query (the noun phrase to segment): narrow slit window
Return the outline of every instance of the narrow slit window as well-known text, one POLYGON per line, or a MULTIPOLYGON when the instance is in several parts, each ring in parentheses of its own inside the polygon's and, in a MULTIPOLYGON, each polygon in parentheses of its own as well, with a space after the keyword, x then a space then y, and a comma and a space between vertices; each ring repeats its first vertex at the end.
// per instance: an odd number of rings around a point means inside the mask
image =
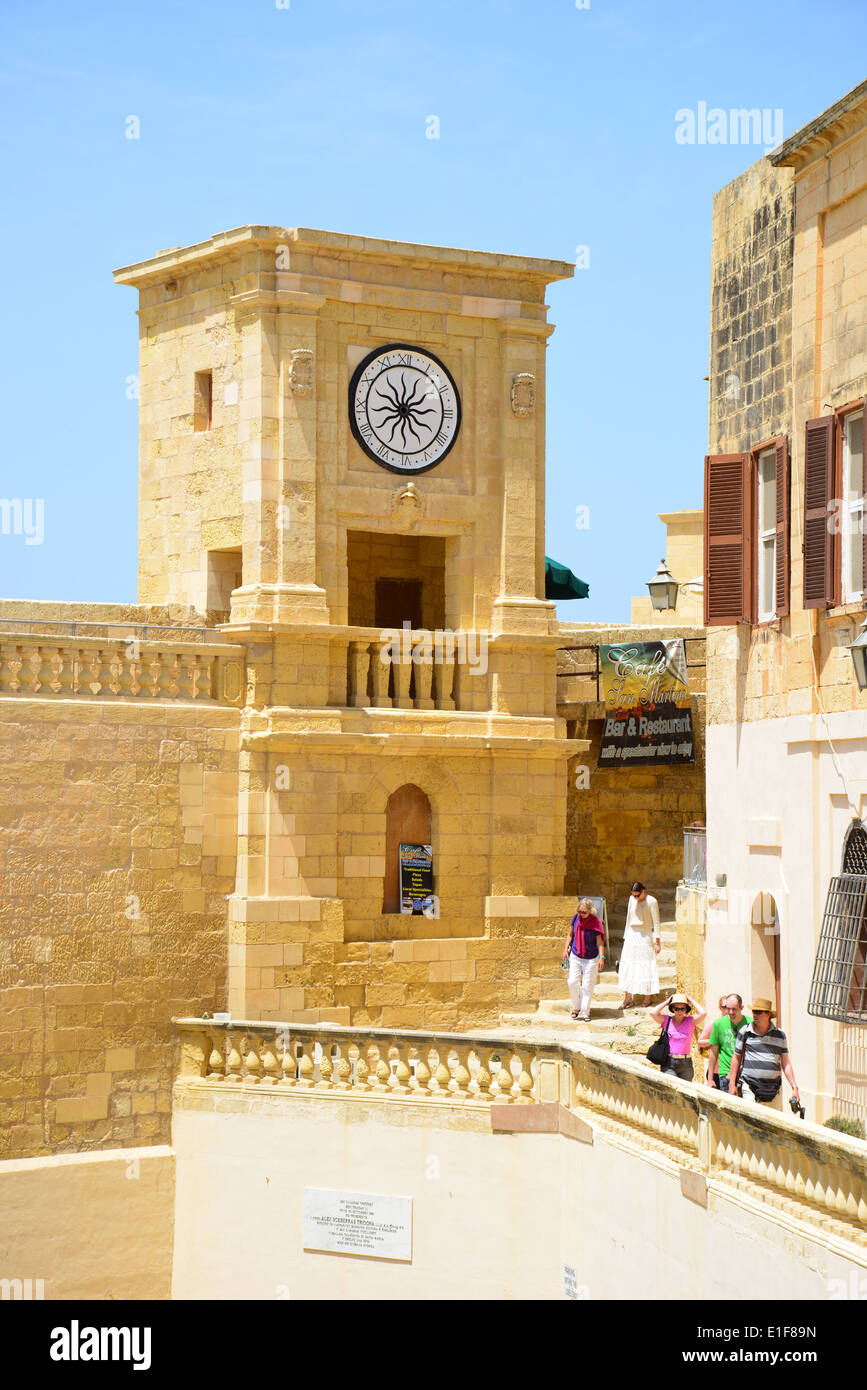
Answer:
POLYGON ((757 482, 758 502, 758 618, 760 622, 771 621, 776 615, 776 551, 777 547, 776 486, 776 450, 772 448, 761 452, 758 459, 757 482))
POLYGON ((842 546, 842 602, 847 603, 859 600, 865 589, 863 536, 865 523, 863 410, 848 415, 843 419, 842 458, 843 503, 842 546))
POLYGON ((194 431, 199 432, 209 431, 212 427, 213 389, 213 375, 211 370, 195 373, 194 392, 194 431))

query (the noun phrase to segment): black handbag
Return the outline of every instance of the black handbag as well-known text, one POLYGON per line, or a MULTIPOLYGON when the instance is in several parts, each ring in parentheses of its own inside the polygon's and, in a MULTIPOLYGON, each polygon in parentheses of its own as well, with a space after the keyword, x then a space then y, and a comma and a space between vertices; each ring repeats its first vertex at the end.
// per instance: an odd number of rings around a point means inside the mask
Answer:
POLYGON ((646 1055, 647 1059, 655 1065, 662 1066, 668 1061, 670 1056, 669 1029, 671 1019, 669 1016, 659 1036, 648 1049, 646 1055))

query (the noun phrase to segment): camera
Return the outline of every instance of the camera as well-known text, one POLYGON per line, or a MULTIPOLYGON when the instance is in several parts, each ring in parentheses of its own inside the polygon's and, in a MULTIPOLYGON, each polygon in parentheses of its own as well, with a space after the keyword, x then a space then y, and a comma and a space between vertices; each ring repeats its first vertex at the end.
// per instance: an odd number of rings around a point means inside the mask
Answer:
POLYGON ((805 1108, 801 1105, 793 1094, 788 1101, 793 1114, 799 1114, 801 1119, 805 1119, 805 1108))

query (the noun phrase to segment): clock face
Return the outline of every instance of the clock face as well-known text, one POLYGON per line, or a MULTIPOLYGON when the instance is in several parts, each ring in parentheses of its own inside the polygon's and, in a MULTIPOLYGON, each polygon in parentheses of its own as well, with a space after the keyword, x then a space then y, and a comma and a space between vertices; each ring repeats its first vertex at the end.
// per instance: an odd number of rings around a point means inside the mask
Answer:
POLYGON ((442 362, 432 354, 405 344, 391 344, 371 352, 354 371, 349 390, 349 414, 353 435, 364 451, 380 465, 396 473, 421 473, 437 465, 454 445, 460 429, 461 417, 460 399, 455 382, 442 362))

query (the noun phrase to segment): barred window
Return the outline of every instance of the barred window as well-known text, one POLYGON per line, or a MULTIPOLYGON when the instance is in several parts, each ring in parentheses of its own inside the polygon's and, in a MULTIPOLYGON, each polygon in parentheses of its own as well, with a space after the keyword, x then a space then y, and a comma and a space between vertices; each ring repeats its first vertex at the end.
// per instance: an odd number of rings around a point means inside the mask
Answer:
POLYGON ((857 822, 850 830, 844 850, 842 875, 832 879, 829 887, 815 963, 808 1007, 808 1014, 835 1021, 862 1023, 867 1019, 867 828, 857 822))

